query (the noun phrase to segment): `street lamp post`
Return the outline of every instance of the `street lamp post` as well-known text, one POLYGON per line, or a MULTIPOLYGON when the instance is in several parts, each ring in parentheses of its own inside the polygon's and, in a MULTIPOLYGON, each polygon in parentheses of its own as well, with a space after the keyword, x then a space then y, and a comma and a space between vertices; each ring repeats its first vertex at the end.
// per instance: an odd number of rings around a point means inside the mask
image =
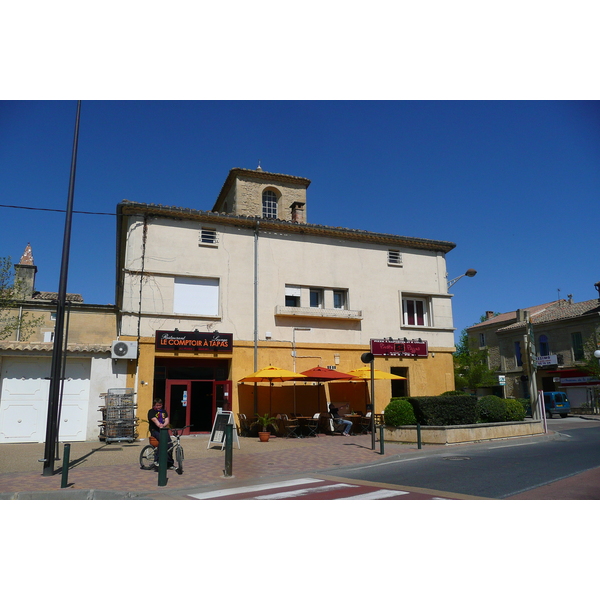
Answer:
POLYGON ((477 273, 477 271, 473 269, 468 269, 465 273, 449 281, 448 282, 448 289, 449 289, 459 280, 463 277, 465 276, 470 277, 474 277, 477 273))

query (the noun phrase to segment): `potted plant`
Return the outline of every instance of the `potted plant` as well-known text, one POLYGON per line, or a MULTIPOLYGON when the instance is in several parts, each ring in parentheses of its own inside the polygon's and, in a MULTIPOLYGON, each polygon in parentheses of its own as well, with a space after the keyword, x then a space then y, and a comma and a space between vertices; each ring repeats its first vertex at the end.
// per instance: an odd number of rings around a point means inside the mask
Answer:
POLYGON ((277 432, 278 428, 276 417, 270 417, 267 413, 263 416, 256 414, 257 419, 251 426, 261 426, 262 429, 258 432, 259 436, 261 442, 267 442, 271 434, 267 431, 267 427, 272 426, 277 432))

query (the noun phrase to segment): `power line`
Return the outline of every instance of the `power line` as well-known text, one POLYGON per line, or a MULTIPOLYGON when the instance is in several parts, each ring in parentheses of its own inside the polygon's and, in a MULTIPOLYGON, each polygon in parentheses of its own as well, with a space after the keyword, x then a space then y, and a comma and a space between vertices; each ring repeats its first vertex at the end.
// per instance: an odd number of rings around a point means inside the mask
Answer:
MULTIPOLYGON (((64 209, 60 209, 42 208, 21 206, 0 204, 0 208, 11 208, 18 209, 39 211, 56 212, 64 213, 67 211, 64 209)), ((87 211, 82 211, 72 210, 73 213, 93 215, 116 216, 116 213, 97 212, 87 211)))

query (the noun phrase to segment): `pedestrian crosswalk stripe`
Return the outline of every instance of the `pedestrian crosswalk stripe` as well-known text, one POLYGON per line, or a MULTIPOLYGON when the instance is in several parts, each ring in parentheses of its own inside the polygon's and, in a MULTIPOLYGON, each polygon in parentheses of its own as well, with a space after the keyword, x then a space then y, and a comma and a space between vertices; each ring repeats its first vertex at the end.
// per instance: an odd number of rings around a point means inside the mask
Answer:
POLYGON ((216 490, 209 492, 194 494, 190 494, 191 497, 198 499, 210 499, 224 497, 236 494, 258 492, 275 488, 289 487, 314 483, 321 483, 323 480, 312 478, 301 478, 282 482, 260 484, 227 489, 216 490))
POLYGON ((330 485, 322 486, 314 488, 306 488, 295 490, 289 490, 289 491, 257 496, 253 499, 258 500, 268 500, 289 499, 298 498, 304 495, 313 494, 324 493, 345 488, 359 487, 359 486, 348 484, 334 484, 330 485))
POLYGON ((336 500, 376 500, 390 498, 398 496, 410 494, 406 491, 384 489, 380 489, 375 491, 343 498, 339 498, 336 500))

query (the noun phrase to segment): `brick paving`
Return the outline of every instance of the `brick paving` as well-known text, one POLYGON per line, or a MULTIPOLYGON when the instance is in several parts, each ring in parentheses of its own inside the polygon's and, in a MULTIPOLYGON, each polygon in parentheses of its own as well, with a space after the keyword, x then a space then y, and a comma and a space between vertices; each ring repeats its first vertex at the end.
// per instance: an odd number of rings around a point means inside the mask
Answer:
MULTIPOLYGON (((240 438, 240 448, 233 446, 233 478, 224 478, 225 452, 219 448, 207 449, 208 435, 182 438, 185 454, 184 471, 181 475, 169 470, 167 486, 158 486, 158 473, 140 469, 138 458, 141 450, 147 442, 143 439, 132 444, 105 444, 98 442, 75 442, 71 444, 70 467, 68 481, 68 490, 97 490, 125 492, 134 496, 138 493, 143 496, 149 492, 165 492, 227 482, 314 472, 335 467, 374 462, 394 455, 416 451, 416 445, 385 444, 385 456, 380 455, 378 442, 374 451, 370 435, 348 437, 320 435, 316 438, 296 439, 271 438, 270 442, 262 443, 256 438, 240 438)), ((44 452, 44 444, 2 444, 0 448, 0 494, 5 498, 29 492, 49 492, 61 490, 61 461, 56 461, 56 475, 42 476, 42 463, 38 462, 44 452)))

